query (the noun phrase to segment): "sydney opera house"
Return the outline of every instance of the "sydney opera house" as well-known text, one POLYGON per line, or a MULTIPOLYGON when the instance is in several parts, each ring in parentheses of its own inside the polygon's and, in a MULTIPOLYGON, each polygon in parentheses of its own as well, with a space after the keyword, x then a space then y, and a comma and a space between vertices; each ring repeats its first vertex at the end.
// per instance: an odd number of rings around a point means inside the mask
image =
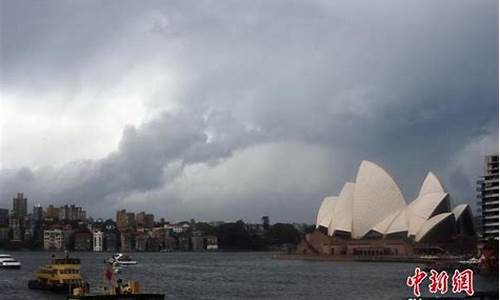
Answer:
POLYGON ((452 208, 450 197, 439 180, 433 173, 429 172, 424 180, 417 197, 408 204, 394 179, 381 167, 369 161, 363 161, 360 166, 355 181, 345 183, 339 195, 325 198, 318 210, 316 224, 317 230, 308 236, 299 246, 298 251, 304 253, 328 254, 409 255, 419 251, 433 252, 474 249, 475 235, 471 208, 463 203, 452 208))

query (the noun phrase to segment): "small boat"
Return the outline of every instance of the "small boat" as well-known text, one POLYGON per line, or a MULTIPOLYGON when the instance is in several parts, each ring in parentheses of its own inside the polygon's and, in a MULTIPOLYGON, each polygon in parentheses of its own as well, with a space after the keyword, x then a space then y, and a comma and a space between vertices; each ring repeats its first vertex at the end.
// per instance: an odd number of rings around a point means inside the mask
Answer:
POLYGON ((67 292, 75 288, 80 288, 84 290, 88 290, 88 283, 84 281, 80 273, 80 259, 76 258, 70 258, 68 254, 63 258, 53 258, 51 263, 40 268, 36 274, 36 280, 28 280, 28 287, 31 289, 37 289, 58 292, 67 292))
POLYGON ((11 255, 7 254, 0 254, 0 267, 5 268, 9 268, 18 269, 21 267, 21 263, 13 258, 11 255))
POLYGON ((120 265, 133 265, 137 264, 137 262, 127 255, 122 253, 117 253, 113 255, 113 257, 108 260, 108 263, 116 263, 120 265))
POLYGON ((11 259, 3 259, 1 263, 0 264, 1 267, 4 268, 17 269, 21 268, 21 263, 13 258, 9 258, 11 259))
POLYGON ((460 259, 459 264, 466 266, 469 266, 478 267, 481 261, 479 258, 471 257, 473 258, 471 258, 467 260, 461 260, 460 259))

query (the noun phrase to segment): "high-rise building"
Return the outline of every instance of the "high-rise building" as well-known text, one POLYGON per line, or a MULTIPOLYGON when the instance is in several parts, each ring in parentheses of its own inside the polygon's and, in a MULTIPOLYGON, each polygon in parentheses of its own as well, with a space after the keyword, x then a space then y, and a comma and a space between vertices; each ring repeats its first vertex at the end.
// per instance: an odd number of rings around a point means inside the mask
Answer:
POLYGON ((136 222, 137 226, 141 226, 144 227, 145 225, 145 223, 146 213, 143 211, 136 214, 136 222))
POLYGON ((154 226, 154 215, 152 214, 146 214, 145 217, 144 227, 147 228, 153 228, 154 226))
POLYGON ((52 206, 54 205, 49 205, 49 206, 46 211, 46 217, 49 218, 55 219, 59 218, 59 208, 52 206))
POLYGON ((93 232, 93 251, 96 252, 102 252, 103 250, 103 232, 98 230, 97 230, 93 232))
POLYGON ((485 156, 485 173, 478 181, 478 199, 479 197, 478 205, 478 209, 481 213, 481 230, 483 240, 494 239, 498 240, 499 234, 499 173, 498 154, 485 156))
MULTIPOLYGON (((61 220, 70 220, 68 221, 85 220, 86 218, 86 212, 80 207, 75 206, 77 205, 72 204, 71 205, 67 205, 63 206, 58 209, 58 218, 61 220)), ((55 215, 55 210, 54 213, 55 215)))
POLYGON ((125 209, 123 209, 116 212, 116 225, 118 229, 123 230, 121 229, 126 229, 128 225, 128 220, 127 213, 125 209))
POLYGON ((27 198, 24 198, 24 197, 23 193, 17 193, 17 197, 13 199, 13 209, 12 213, 13 217, 17 218, 21 218, 26 216, 27 214, 27 198))
POLYGON ((41 205, 37 205, 33 207, 33 220, 37 222, 42 221, 43 219, 43 207, 41 205))
POLYGON ((9 224, 9 211, 8 209, 4 209, 0 208, 0 227, 4 226, 8 226, 9 224))
POLYGON ((59 220, 67 220, 69 215, 69 206, 67 205, 63 206, 62 205, 59 209, 59 217, 58 215, 59 220))
POLYGON ((136 226, 135 217, 135 213, 131 212, 128 212, 127 215, 127 226, 131 228, 131 227, 135 227, 136 226))
POLYGON ((152 214, 146 214, 144 211, 137 214, 136 213, 135 221, 137 226, 140 226, 146 228, 150 228, 154 227, 154 215, 152 214))

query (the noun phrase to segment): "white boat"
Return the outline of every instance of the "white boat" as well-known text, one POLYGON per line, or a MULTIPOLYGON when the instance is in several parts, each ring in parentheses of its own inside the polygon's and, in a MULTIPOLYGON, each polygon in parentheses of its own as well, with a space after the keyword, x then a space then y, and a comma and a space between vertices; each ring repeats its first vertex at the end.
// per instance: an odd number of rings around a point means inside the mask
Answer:
POLYGON ((107 261, 110 263, 116 263, 120 265, 134 265, 138 263, 129 256, 122 253, 117 253, 113 255, 114 256, 107 261))
POLYGON ((0 267, 5 268, 19 268, 21 267, 21 263, 13 258, 12 257, 11 255, 5 254, 0 254, 0 267))
POLYGON ((459 261, 460 264, 465 265, 479 265, 481 261, 481 259, 472 257, 473 258, 471 258, 467 260, 463 260, 459 261))

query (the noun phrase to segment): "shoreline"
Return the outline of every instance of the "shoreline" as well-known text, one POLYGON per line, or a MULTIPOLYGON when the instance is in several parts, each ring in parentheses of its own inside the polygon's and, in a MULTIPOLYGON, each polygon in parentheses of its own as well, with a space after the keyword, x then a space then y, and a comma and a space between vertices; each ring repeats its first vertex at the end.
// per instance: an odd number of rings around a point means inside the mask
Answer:
POLYGON ((292 260, 315 261, 345 261, 368 262, 384 262, 407 263, 428 263, 438 261, 453 261, 457 259, 450 257, 435 258, 437 257, 430 258, 414 256, 366 256, 344 255, 321 255, 287 254, 275 254, 271 256, 273 259, 282 260, 292 260))

